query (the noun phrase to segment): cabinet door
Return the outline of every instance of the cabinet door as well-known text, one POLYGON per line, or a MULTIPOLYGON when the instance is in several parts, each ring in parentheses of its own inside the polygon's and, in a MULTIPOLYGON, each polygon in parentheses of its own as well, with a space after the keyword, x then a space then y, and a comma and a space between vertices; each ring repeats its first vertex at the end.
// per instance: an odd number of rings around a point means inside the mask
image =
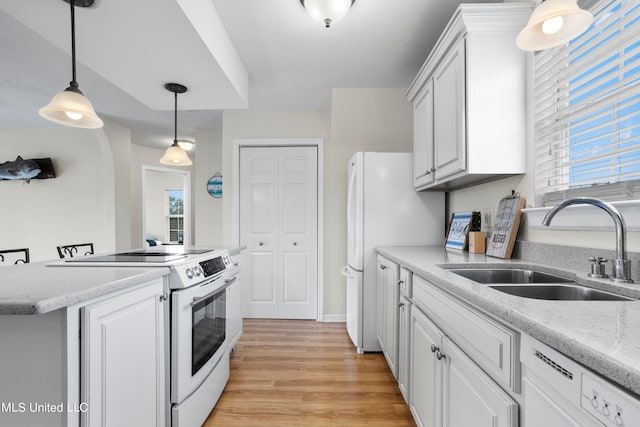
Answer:
POLYGON ((398 382, 399 388, 406 402, 409 403, 409 387, 410 383, 409 378, 409 374, 410 326, 411 321, 410 312, 410 303, 408 299, 401 295, 399 305, 399 313, 398 356, 398 382))
POLYGON ((433 124, 434 117, 433 106, 433 81, 429 80, 421 90, 414 101, 413 127, 414 175, 414 187, 420 187, 432 183, 434 179, 433 168, 434 167, 433 160, 434 129, 433 124))
POLYGON ((385 313, 384 317, 385 321, 384 330, 384 342, 383 353, 396 380, 398 376, 398 335, 399 331, 398 327, 399 311, 399 266, 395 263, 385 259, 384 264, 385 268, 384 291, 384 307, 385 313))
POLYGON ((439 348, 444 334, 413 304, 410 311, 410 343, 409 366, 409 407, 418 427, 436 427, 441 425, 441 417, 440 394, 442 383, 442 364, 436 359, 434 349, 439 348))
POLYGON ((242 324, 243 320, 242 313, 242 308, 243 300, 242 293, 241 274, 239 274, 230 279, 232 282, 226 291, 227 316, 226 321, 226 335, 229 342, 229 350, 232 350, 242 334, 242 324))
POLYGON ((163 283, 160 279, 144 287, 87 306, 82 309, 81 339, 82 359, 81 393, 83 402, 87 404, 88 411, 84 415, 83 425, 110 427, 139 426, 165 426, 165 375, 164 320, 163 283))
POLYGON ((518 427, 518 404, 505 392, 448 338, 444 336, 442 348, 444 366, 442 391, 443 405, 443 427, 518 427))
POLYGON ((377 254, 376 288, 376 333, 378 341, 383 351, 386 345, 385 341, 386 335, 386 316, 387 312, 385 302, 386 293, 385 292, 386 280, 387 259, 377 254))
POLYGON ((439 181, 449 176, 465 170, 466 166, 466 128, 465 105, 465 63, 464 50, 465 42, 462 38, 444 57, 441 64, 435 70, 433 80, 434 114, 434 156, 435 180, 439 181))

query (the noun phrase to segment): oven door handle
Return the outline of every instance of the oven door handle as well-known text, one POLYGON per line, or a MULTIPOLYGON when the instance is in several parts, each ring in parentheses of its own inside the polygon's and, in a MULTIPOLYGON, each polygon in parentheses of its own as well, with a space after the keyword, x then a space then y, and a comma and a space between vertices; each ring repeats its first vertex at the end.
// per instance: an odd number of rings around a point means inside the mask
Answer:
POLYGON ((191 303, 191 307, 192 307, 205 300, 229 287, 234 281, 235 283, 236 278, 235 278, 231 280, 226 280, 224 285, 209 293, 201 297, 194 297, 192 302, 191 303))

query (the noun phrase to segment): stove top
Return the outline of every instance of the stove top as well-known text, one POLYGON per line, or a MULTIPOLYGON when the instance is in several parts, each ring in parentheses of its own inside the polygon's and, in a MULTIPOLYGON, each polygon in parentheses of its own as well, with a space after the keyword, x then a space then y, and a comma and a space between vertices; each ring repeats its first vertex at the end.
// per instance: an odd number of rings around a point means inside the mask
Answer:
POLYGON ((170 269, 170 289, 177 289, 189 287, 209 279, 217 277, 228 269, 233 268, 234 263, 226 250, 202 249, 185 249, 181 248, 175 251, 149 250, 138 250, 109 254, 102 254, 73 258, 69 258, 49 265, 56 266, 109 267, 145 267, 153 268, 164 267, 170 269))

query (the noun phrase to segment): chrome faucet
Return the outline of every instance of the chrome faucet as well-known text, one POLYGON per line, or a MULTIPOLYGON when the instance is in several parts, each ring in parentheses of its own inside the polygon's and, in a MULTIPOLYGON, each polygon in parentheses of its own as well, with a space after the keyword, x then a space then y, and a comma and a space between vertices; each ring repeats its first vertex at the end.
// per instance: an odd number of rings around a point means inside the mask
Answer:
POLYGON ((611 216, 615 223, 616 239, 616 253, 613 268, 612 281, 624 283, 632 283, 631 274, 631 261, 626 259, 626 249, 625 244, 626 232, 626 228, 623 217, 615 207, 608 203, 598 199, 583 197, 576 197, 565 200, 551 209, 545 216, 542 222, 543 226, 549 226, 553 217, 561 210, 568 206, 578 204, 585 204, 592 205, 604 210, 611 216))

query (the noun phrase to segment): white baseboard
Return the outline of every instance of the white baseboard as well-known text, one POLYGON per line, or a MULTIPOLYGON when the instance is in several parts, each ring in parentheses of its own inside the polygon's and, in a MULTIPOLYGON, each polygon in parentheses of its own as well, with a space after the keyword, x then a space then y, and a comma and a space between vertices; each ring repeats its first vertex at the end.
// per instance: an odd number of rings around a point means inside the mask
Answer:
POLYGON ((326 322, 346 322, 346 314, 325 314, 323 320, 321 321, 326 322))

